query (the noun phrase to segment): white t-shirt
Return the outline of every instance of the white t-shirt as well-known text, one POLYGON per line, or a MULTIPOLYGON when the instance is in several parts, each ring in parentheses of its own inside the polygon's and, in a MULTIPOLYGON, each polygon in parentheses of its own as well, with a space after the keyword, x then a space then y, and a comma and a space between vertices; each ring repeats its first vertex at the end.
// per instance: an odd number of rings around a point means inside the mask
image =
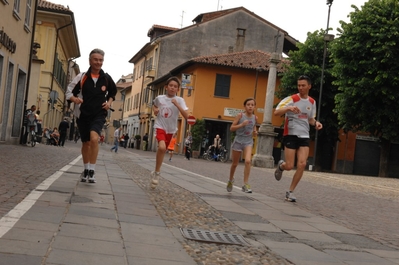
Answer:
POLYGON ((165 95, 160 95, 154 99, 153 103, 159 110, 154 126, 155 129, 159 128, 164 130, 168 134, 174 134, 177 130, 177 124, 179 113, 179 109, 170 101, 175 98, 177 102, 183 110, 189 110, 183 98, 178 96, 170 98, 165 95))

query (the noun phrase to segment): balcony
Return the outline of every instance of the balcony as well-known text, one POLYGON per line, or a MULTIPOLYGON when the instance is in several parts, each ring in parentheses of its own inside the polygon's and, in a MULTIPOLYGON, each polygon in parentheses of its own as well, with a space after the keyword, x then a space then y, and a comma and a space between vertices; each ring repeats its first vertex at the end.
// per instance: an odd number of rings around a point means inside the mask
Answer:
POLYGON ((146 69, 145 73, 145 77, 148 78, 153 78, 151 79, 155 78, 155 67, 153 65, 149 65, 146 69))

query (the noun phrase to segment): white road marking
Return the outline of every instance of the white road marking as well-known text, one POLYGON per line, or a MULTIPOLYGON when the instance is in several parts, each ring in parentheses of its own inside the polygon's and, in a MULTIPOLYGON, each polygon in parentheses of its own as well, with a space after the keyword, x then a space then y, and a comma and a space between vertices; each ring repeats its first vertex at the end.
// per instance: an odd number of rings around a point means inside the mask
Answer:
POLYGON ((2 238, 19 220, 36 202, 40 197, 59 177, 80 160, 82 156, 80 155, 70 163, 62 168, 46 179, 25 197, 26 198, 17 205, 3 217, 0 220, 0 238, 2 238))

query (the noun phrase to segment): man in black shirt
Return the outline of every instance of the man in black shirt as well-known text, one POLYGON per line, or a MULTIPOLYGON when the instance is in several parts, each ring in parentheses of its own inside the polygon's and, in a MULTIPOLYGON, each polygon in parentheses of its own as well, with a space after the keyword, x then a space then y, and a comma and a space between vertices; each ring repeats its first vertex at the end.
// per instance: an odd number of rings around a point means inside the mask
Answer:
POLYGON ((69 127, 69 122, 68 124, 67 118, 64 118, 64 120, 60 122, 59 126, 58 127, 60 133, 59 146, 60 146, 64 147, 65 139, 66 139, 67 131, 69 127))

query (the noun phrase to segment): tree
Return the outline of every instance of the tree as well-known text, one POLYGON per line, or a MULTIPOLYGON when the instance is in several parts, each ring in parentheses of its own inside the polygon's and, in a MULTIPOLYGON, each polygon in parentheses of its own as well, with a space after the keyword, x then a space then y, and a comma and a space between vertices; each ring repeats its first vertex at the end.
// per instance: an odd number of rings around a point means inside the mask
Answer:
POLYGON ((388 159, 391 141, 399 139, 399 86, 399 2, 395 0, 370 0, 364 4, 361 10, 352 4, 354 11, 350 13, 350 24, 340 21, 341 27, 338 31, 340 37, 332 44, 332 56, 334 63, 332 73, 336 78, 334 83, 339 89, 339 93, 335 96, 336 106, 335 111, 338 115, 340 124, 344 130, 358 132, 366 132, 373 136, 379 137, 381 146, 379 177, 387 177, 388 159))
POLYGON ((192 145, 192 150, 200 150, 200 147, 204 136, 206 132, 205 121, 202 119, 196 119, 196 123, 192 126, 191 131, 193 140, 192 145))
MULTIPOLYGON (((324 41, 325 29, 307 34, 307 39, 303 44, 299 42, 297 51, 292 51, 289 55, 290 63, 285 65, 284 73, 282 75, 281 86, 276 92, 276 96, 281 99, 292 94, 298 93, 297 84, 298 77, 302 75, 308 75, 312 80, 312 86, 309 95, 316 100, 317 108, 320 108, 320 117, 316 117, 323 125, 323 129, 318 132, 318 139, 317 152, 319 155, 316 162, 316 169, 320 168, 330 170, 333 157, 333 151, 338 138, 338 126, 337 115, 332 112, 334 108, 334 98, 337 92, 337 88, 332 84, 333 78, 331 74, 332 65, 329 59, 329 53, 327 53, 324 71, 322 98, 321 104, 318 102, 319 98, 320 87, 324 48, 324 41)), ((311 130, 311 138, 314 139, 314 130, 311 130)))

